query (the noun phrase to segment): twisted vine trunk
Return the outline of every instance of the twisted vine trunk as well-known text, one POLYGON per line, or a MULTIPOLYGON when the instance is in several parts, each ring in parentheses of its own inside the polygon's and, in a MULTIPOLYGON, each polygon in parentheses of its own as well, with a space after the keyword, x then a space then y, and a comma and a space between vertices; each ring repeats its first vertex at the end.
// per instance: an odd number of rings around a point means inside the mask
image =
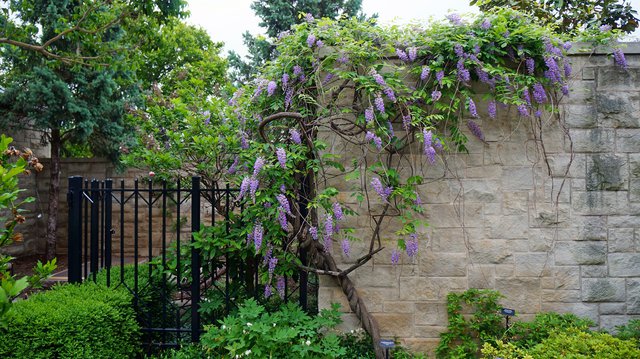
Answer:
POLYGON ((49 261, 56 257, 57 232, 58 210, 58 200, 60 188, 60 159, 61 143, 62 141, 60 129, 54 128, 51 132, 51 136, 50 140, 51 148, 50 179, 49 191, 48 212, 46 238, 46 260, 49 261))
MULTIPOLYGON (((385 358, 385 354, 380 344, 380 334, 378 325, 376 320, 368 310, 364 302, 358 293, 351 279, 346 275, 340 275, 335 277, 348 300, 350 308, 357 316, 361 322, 363 327, 367 332, 371 336, 376 355, 376 358, 381 359, 385 358)), ((325 269, 335 272, 340 271, 337 266, 331 254, 325 251, 322 255, 325 269)))

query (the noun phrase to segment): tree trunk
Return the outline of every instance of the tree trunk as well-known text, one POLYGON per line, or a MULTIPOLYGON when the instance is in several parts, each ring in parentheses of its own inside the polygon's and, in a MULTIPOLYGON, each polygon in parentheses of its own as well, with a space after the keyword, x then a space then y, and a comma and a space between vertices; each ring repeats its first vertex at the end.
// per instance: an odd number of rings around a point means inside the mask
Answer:
POLYGON ((58 210, 58 203, 60 188, 60 158, 61 138, 60 129, 52 129, 50 142, 51 148, 50 179, 48 202, 48 214, 46 240, 46 260, 52 260, 56 255, 57 230, 58 210))

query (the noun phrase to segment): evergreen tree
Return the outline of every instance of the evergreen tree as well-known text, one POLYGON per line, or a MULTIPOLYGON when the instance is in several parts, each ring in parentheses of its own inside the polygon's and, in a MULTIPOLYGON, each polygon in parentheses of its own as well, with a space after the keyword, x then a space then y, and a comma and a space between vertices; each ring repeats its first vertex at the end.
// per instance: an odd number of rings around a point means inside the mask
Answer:
POLYGON ((0 79, 0 125, 5 129, 33 128, 44 131, 51 148, 50 176, 46 244, 46 259, 56 256, 57 222, 60 176, 60 159, 64 149, 74 145, 88 148, 93 154, 117 158, 119 147, 126 141, 127 130, 124 120, 124 113, 141 101, 136 83, 136 66, 129 56, 134 55, 137 44, 125 40, 137 37, 126 32, 136 28, 126 26, 138 23, 159 24, 169 17, 183 15, 184 1, 151 0, 114 2, 107 0, 85 1, 81 2, 65 0, 12 0, 0 17, 3 27, 0 41, 3 58, 0 79))
POLYGON ((290 29, 292 25, 305 21, 305 16, 300 14, 309 14, 316 18, 326 17, 334 19, 342 16, 351 17, 355 16, 364 17, 361 11, 362 0, 257 0, 252 3, 251 7, 261 20, 259 25, 264 28, 268 38, 261 36, 254 36, 248 32, 243 33, 243 41, 248 50, 248 55, 244 61, 235 51, 230 51, 229 58, 232 80, 237 83, 242 83, 252 78, 263 64, 276 56, 273 40, 281 33, 290 29))

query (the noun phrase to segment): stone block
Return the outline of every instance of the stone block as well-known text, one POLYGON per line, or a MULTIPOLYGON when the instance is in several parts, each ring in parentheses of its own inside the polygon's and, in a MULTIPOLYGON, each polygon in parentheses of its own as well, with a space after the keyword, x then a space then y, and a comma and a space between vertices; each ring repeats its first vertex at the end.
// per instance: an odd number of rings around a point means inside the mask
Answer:
POLYGON ((445 253, 442 252, 438 253, 427 253, 424 259, 420 263, 420 274, 431 277, 451 277, 466 276, 467 272, 467 263, 468 259, 465 253, 445 253))
POLYGON ((576 289, 580 289, 580 267, 576 266, 575 267, 559 266, 552 269, 554 281, 554 288, 557 289, 569 290, 576 289))
POLYGON ((493 240, 481 240, 470 242, 469 254, 471 262, 475 264, 500 264, 508 261, 512 261, 512 249, 508 246, 509 240, 491 239, 493 240))
POLYGON ((592 320, 597 323, 598 319, 598 303, 573 303, 551 302, 543 302, 541 306, 541 311, 546 312, 568 313, 572 313, 580 317, 588 318, 592 320))
POLYGON ((529 313, 534 313, 539 311, 540 309, 541 287, 539 278, 496 278, 496 290, 500 291, 505 297, 501 302, 507 307, 515 309, 516 312, 529 313))
POLYGON ((599 241, 607 239, 607 217, 603 216, 582 216, 578 222, 580 226, 579 231, 578 240, 587 241, 599 241))
POLYGON ((613 335, 617 333, 616 327, 621 326, 627 324, 629 320, 635 318, 625 315, 601 315, 599 323, 599 329, 605 330, 613 335))
POLYGON ((433 204, 450 203, 453 198, 451 194, 451 189, 446 181, 434 181, 419 186, 419 190, 421 198, 423 202, 429 204, 433 204))
POLYGON ((595 67, 586 67, 582 68, 582 80, 595 80, 596 78, 596 72, 597 68, 595 67))
MULTIPOLYGON (((430 301, 438 299, 438 290, 431 278, 421 277, 414 278, 405 278, 400 281, 399 299, 409 301, 430 301)), ((389 298, 386 300, 390 300, 393 298, 389 298)))
POLYGON ((601 278, 608 277, 608 267, 605 265, 583 265, 581 266, 580 266, 583 279, 584 278, 601 278))
POLYGON ((572 196, 572 207, 574 214, 583 215, 621 215, 628 214, 629 208, 629 202, 627 192, 621 191, 588 191, 584 192, 580 191, 573 191, 572 196))
POLYGON ((438 345, 440 341, 439 337, 436 338, 407 338, 402 340, 402 344, 408 348, 411 352, 416 353, 423 353, 429 358, 435 358, 435 350, 438 345))
MULTIPOLYGON (((594 106, 589 104, 583 104, 581 105, 569 105, 563 106, 564 118, 567 125, 571 128, 593 128, 597 126, 597 113, 594 106)), ((599 93, 597 96, 599 97, 599 93)))
MULTIPOLYGON (((400 299, 399 297, 398 288, 366 287, 356 289, 364 300, 370 312, 383 312, 383 304, 388 301, 396 301, 400 299)), ((339 296, 340 293, 334 292, 334 299, 339 296)), ((349 308, 348 302, 344 304, 349 308)), ((345 293, 342 293, 343 298, 345 293)), ((341 290, 341 288, 337 290, 341 290)))
MULTIPOLYGON (((573 141, 573 151, 578 152, 592 153, 597 152, 612 152, 614 149, 614 131, 610 129, 594 128, 596 129, 570 129, 570 135, 573 141)), ((565 149, 569 152, 569 147, 565 149)))
POLYGON ((361 323, 356 314, 354 313, 344 313, 341 317, 342 322, 335 328, 340 332, 347 333, 353 330, 356 330, 362 327, 361 323))
POLYGON ((549 258, 549 254, 543 253, 526 253, 522 254, 515 254, 514 262, 515 262, 516 277, 539 277, 542 275, 544 268, 549 266, 551 264, 552 258, 549 258))
POLYGON ((462 184, 464 192, 464 198, 465 202, 474 202, 489 203, 497 201, 497 193, 499 186, 496 181, 482 180, 462 180, 462 184))
MULTIPOLYGON (((640 279, 634 278, 627 278, 626 281, 626 314, 640 314, 640 279)), ((623 313, 617 313, 620 314, 625 314, 623 313)))
POLYGON ((613 253, 608 255, 609 275, 613 277, 636 277, 640 276, 640 254, 636 253, 613 253))
POLYGON ((640 129, 616 129, 616 151, 624 153, 636 153, 640 152, 640 129))
POLYGON ((630 202, 640 202, 640 179, 632 178, 629 182, 630 189, 629 198, 630 202))
POLYGON ((415 326, 413 336, 420 338, 438 338, 440 334, 447 331, 447 326, 415 326))
POLYGON ((640 81, 638 80, 639 74, 639 69, 635 68, 622 69, 614 66, 603 66, 598 68, 598 82, 597 86, 599 91, 622 91, 637 90, 640 86, 640 81))
POLYGON ((614 228, 616 227, 608 229, 608 249, 609 253, 622 252, 630 252, 635 251, 636 247, 635 232, 634 228, 614 228))
POLYGON ((383 303, 383 312, 388 313, 415 313, 415 305, 413 301, 387 301, 383 303))
POLYGON ((637 128, 640 124, 640 119, 638 116, 639 106, 638 97, 626 92, 601 92, 596 93, 597 113, 599 125, 606 127, 627 128, 637 128))
POLYGON ((462 222, 459 214, 456 210, 452 204, 432 204, 428 206, 427 211, 429 218, 429 222, 432 227, 437 228, 457 228, 461 227, 462 222))
POLYGON ((529 225, 528 224, 528 216, 485 216, 486 224, 486 235, 488 238, 503 239, 521 239, 528 238, 529 225))
POLYGON ((613 228, 620 227, 634 227, 636 228, 640 227, 640 216, 620 215, 615 216, 608 216, 607 222, 609 226, 613 228))
POLYGON ((580 290, 550 290, 544 289, 546 290, 542 290, 542 302, 554 302, 573 303, 581 301, 581 294, 580 290))
POLYGON ((421 303, 419 302, 415 304, 415 325, 442 325, 445 323, 447 323, 448 317, 445 303, 421 303))
POLYGON ((554 250, 555 258, 555 265, 591 265, 604 264, 606 257, 606 243, 598 242, 586 242, 564 241, 562 242, 557 242, 554 250))
POLYGON ((626 303, 614 302, 612 303, 600 303, 599 306, 599 311, 601 315, 621 314, 625 314, 626 312, 626 303))
POLYGON ((431 251, 436 252, 442 252, 465 253, 467 252, 467 247, 464 232, 462 228, 433 228, 431 235, 431 251))
POLYGON ((494 288, 495 284, 496 273, 494 265, 483 265, 472 263, 468 271, 468 280, 470 288, 489 289, 494 288))
POLYGON ((502 178, 502 189, 509 191, 516 191, 529 190, 533 189, 534 184, 534 180, 538 178, 536 171, 530 167, 505 167, 502 178))
POLYGON ((582 280, 582 286, 581 297, 584 302, 617 302, 625 300, 625 280, 621 278, 586 278, 582 280))
POLYGON ((359 268, 351 274, 351 278, 356 286, 357 287, 384 287, 397 288, 398 284, 398 274, 396 270, 396 266, 388 265, 381 265, 380 264, 373 266, 374 265, 364 266, 359 268))
POLYGON ((570 221, 570 205, 568 204, 559 203, 557 206, 553 203, 537 203, 535 204, 531 203, 529 213, 529 226, 534 228, 537 227, 556 228, 569 225, 570 221))
POLYGON ((552 154, 549 154, 547 158, 551 171, 551 175, 554 177, 564 177, 565 175, 576 178, 584 178, 586 173, 585 156, 584 154, 573 154, 573 156, 568 153, 556 153, 552 154))
POLYGON ((523 215, 527 213, 529 208, 529 199, 528 201, 529 193, 526 191, 504 191, 503 194, 503 202, 502 200, 503 208, 502 212, 506 215, 523 215))
POLYGON ((640 179, 640 153, 635 153, 637 154, 629 154, 630 172, 630 176, 631 178, 640 179))
POLYGON ((626 156, 609 154, 594 154, 596 155, 587 156, 586 191, 614 191, 627 190, 628 169, 626 156))

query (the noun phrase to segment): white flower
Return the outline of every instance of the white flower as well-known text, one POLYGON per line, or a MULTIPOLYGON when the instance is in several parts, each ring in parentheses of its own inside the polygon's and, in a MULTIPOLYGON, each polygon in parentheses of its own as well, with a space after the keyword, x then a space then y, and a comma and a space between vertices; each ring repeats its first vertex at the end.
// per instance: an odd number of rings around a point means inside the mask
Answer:
POLYGON ((252 325, 252 323, 248 322, 245 324, 249 327, 253 326, 252 325))
POLYGON ((244 355, 248 356, 251 352, 251 350, 246 350, 244 353, 244 355))
POLYGON ((311 344, 310 340, 308 340, 304 343, 308 346, 311 344))
POLYGON ((276 323, 272 323, 273 327, 276 327, 276 323))
POLYGON ((225 330, 226 328, 226 326, 224 325, 222 325, 221 329, 225 330))

